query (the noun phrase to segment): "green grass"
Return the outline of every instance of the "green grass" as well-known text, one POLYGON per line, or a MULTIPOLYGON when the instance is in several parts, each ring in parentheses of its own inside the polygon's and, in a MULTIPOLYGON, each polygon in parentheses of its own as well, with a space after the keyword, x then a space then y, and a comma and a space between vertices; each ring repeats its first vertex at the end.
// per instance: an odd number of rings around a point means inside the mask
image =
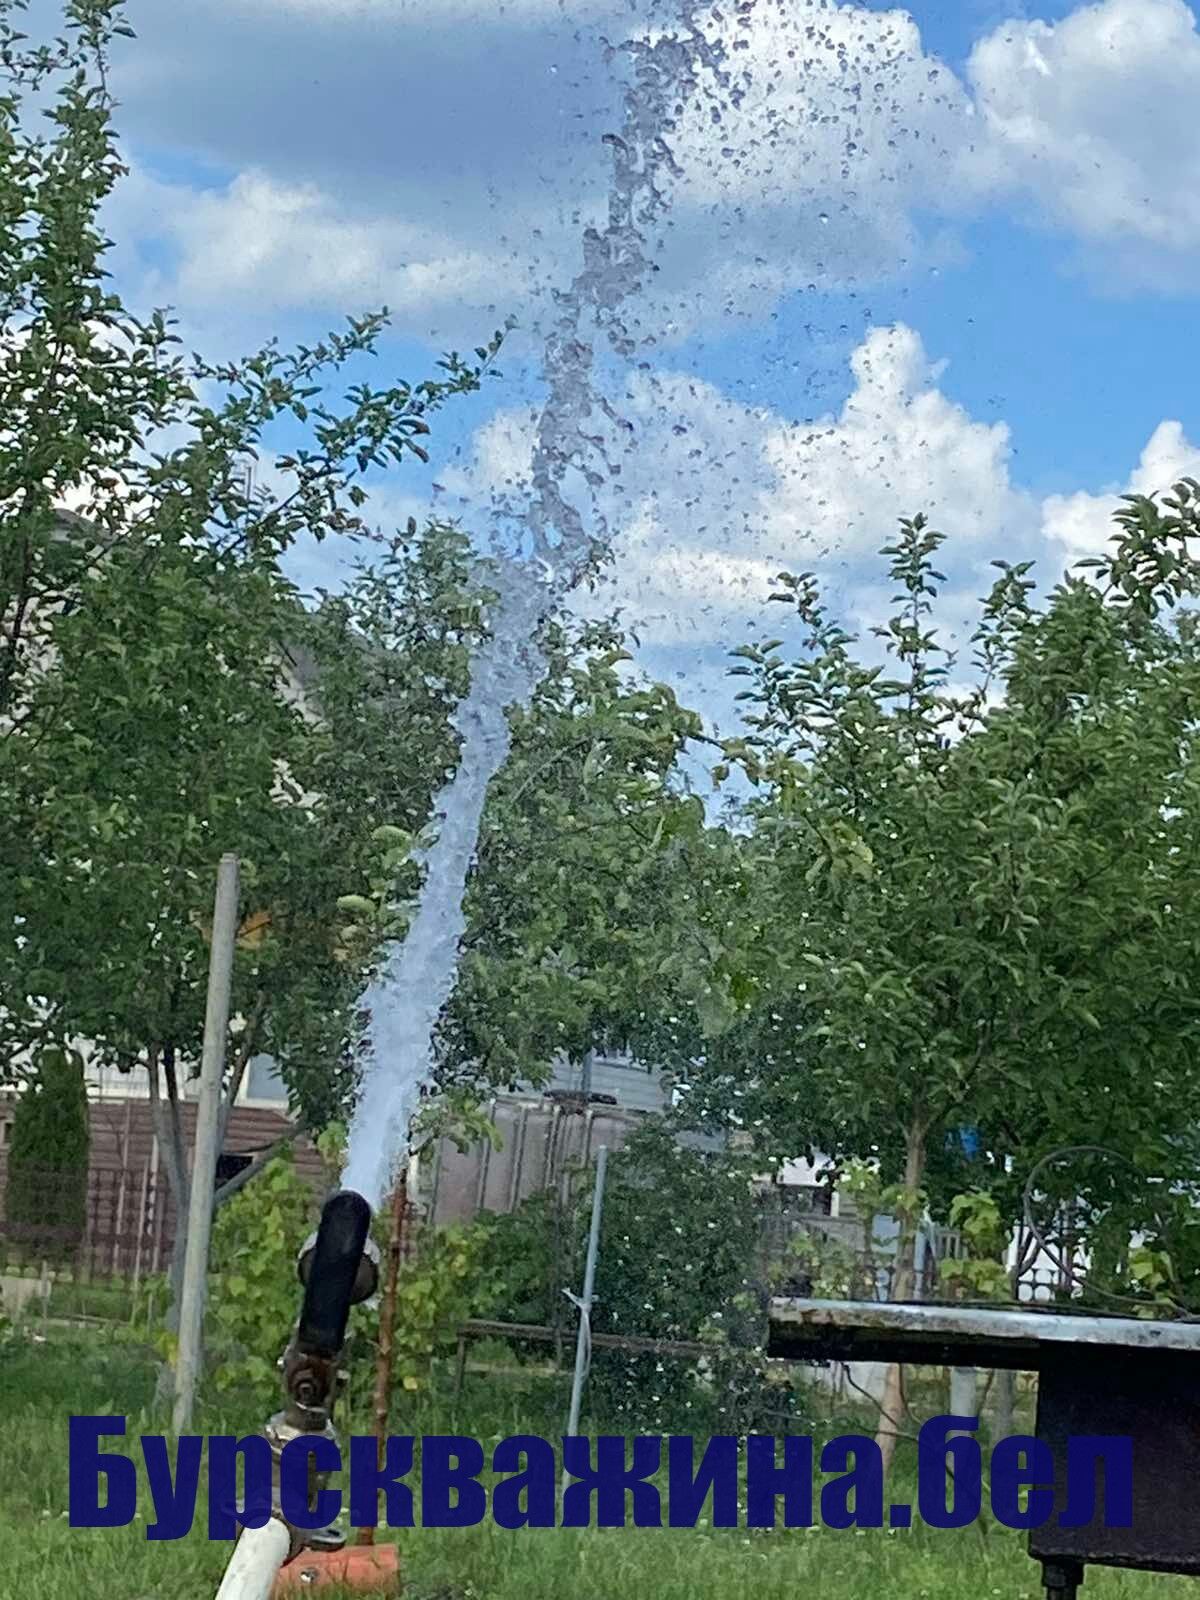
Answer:
MULTIPOLYGON (((44 1308, 40 1289, 26 1306, 24 1317, 35 1326, 44 1316, 51 1320, 99 1319, 121 1323, 133 1322, 144 1327, 164 1301, 164 1290, 157 1280, 143 1280, 135 1291, 131 1279, 94 1280, 78 1277, 68 1271, 58 1271, 51 1275, 47 1299, 44 1308)), ((0 1260, 0 1273, 6 1276, 38 1281, 40 1274, 38 1266, 14 1259, 0 1260)))
MULTIPOLYGON (((918 1527, 904 1532, 610 1530, 505 1532, 486 1525, 471 1530, 417 1530, 399 1536, 410 1600, 731 1600, 742 1595, 771 1600, 814 1594, 829 1600, 1040 1600, 1037 1568, 1025 1555, 1021 1535, 997 1527, 942 1533, 918 1527)), ((146 1349, 117 1329, 94 1335, 52 1328, 47 1344, 22 1343, 0 1354, 0 1598, 15 1600, 209 1600, 216 1590, 229 1547, 209 1543, 201 1528, 179 1543, 151 1544, 144 1537, 144 1521, 120 1530, 76 1530, 67 1526, 67 1419, 71 1412, 125 1414, 131 1435, 159 1430, 153 1408, 154 1365, 146 1349)), ((513 1380, 476 1378, 457 1407, 448 1395, 434 1396, 395 1420, 396 1431, 469 1433, 485 1439, 520 1430, 553 1433, 561 1426, 561 1381, 549 1387, 533 1376, 513 1380)), ((1184 1580, 1090 1569, 1086 1577, 1086 1600, 1180 1600, 1196 1591, 1184 1580)), ((250 1397, 220 1410, 204 1409, 195 1422, 200 1431, 253 1431, 263 1422, 264 1401, 250 1397)))

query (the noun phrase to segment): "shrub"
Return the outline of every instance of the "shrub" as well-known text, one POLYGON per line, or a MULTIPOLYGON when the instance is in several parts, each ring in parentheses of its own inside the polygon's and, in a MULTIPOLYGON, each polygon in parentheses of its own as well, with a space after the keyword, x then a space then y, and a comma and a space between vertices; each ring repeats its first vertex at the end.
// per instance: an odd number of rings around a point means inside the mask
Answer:
MULTIPOLYGON (((705 1345, 704 1359, 595 1348, 585 1397, 588 1414, 621 1431, 742 1431, 770 1422, 772 1428, 801 1418, 795 1391, 764 1376, 761 1348, 769 1276, 761 1252, 758 1207, 745 1163, 686 1148, 662 1125, 649 1122, 610 1160, 597 1265, 592 1325, 595 1332, 705 1345)), ((504 1321, 578 1325, 563 1290, 580 1291, 592 1197, 592 1176, 584 1172, 571 1184, 565 1201, 556 1193, 531 1196, 514 1214, 485 1220, 488 1268, 477 1284, 474 1314, 504 1321)))
POLYGON ((296 1254, 313 1225, 316 1207, 311 1187, 298 1175, 291 1156, 275 1158, 217 1213, 213 1231, 210 1264, 209 1318, 211 1354, 218 1357, 214 1378, 222 1391, 243 1386, 261 1387, 278 1380, 276 1362, 293 1330, 298 1314, 300 1291, 296 1269, 296 1254))
MULTIPOLYGON (((280 1379, 275 1365, 296 1325, 301 1294, 296 1271, 296 1254, 313 1226, 317 1209, 311 1189, 298 1175, 290 1157, 275 1159, 218 1214, 213 1237, 209 1345, 217 1388, 254 1387, 268 1402, 280 1379)), ((470 1279, 478 1257, 478 1242, 471 1229, 423 1229, 416 1235, 412 1251, 400 1267, 393 1341, 393 1383, 409 1392, 425 1387, 434 1358, 455 1344, 458 1326, 468 1313, 470 1279)), ((373 1390, 379 1333, 378 1296, 353 1310, 346 1361, 351 1375, 350 1404, 365 1406, 373 1390)), ((382 1208, 373 1225, 385 1269, 390 1217, 382 1208)))
POLYGON ((39 1053, 31 1079, 17 1102, 12 1125, 5 1213, 9 1230, 25 1258, 65 1265, 78 1251, 86 1226, 89 1139, 87 1102, 82 1059, 76 1052, 47 1047, 39 1053))
POLYGON ((735 1433, 770 1406, 790 1411, 789 1391, 766 1390, 761 1373, 765 1302, 769 1293, 761 1255, 758 1205, 745 1162, 684 1147, 665 1126, 648 1123, 612 1161, 605 1200, 597 1268, 593 1330, 708 1345, 713 1353, 705 1361, 596 1349, 589 1379, 589 1407, 627 1429, 692 1431, 700 1425, 735 1433))

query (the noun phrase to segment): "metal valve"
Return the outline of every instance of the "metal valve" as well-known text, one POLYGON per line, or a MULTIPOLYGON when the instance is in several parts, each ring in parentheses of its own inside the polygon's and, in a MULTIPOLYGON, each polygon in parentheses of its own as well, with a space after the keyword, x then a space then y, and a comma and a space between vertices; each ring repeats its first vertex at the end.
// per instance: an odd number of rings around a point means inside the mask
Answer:
MULTIPOLYGON (((380 1253, 378 1246, 368 1237, 364 1243, 350 1300, 351 1305, 360 1304, 369 1299, 377 1292, 379 1279, 380 1253)), ((314 1230, 305 1241, 297 1255, 297 1274, 301 1285, 307 1286, 319 1231, 314 1230)))

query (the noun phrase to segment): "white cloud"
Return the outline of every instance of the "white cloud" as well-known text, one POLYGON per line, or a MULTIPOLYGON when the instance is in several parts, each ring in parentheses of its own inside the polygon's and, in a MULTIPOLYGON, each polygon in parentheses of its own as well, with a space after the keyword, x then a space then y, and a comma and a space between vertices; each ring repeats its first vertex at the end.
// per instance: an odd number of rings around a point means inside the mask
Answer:
POLYGON ((704 72, 669 139, 680 171, 671 188, 673 218, 659 263, 655 300, 660 323, 675 320, 681 328, 710 323, 713 316, 762 318, 784 295, 810 285, 823 290, 872 285, 904 272, 919 255, 932 263, 941 244, 922 238, 913 218, 916 207, 954 217, 973 201, 978 183, 970 147, 975 136, 974 107, 955 75, 924 49, 919 29, 907 12, 791 0, 763 0, 751 9, 715 7, 700 16, 706 37, 724 48, 729 87, 719 91, 704 72))
POLYGON ((1002 543, 1015 536, 1025 509, 1024 497, 1014 490, 1009 479, 1010 434, 1006 424, 978 422, 937 387, 945 364, 930 362, 919 334, 904 325, 874 330, 850 358, 856 386, 838 417, 825 427, 803 433, 793 427, 778 427, 766 442, 765 452, 778 471, 776 513, 794 527, 842 550, 873 550, 894 531, 896 515, 923 512, 973 546, 1002 543))
MULTIPOLYGON (((1185 0, 1101 0, 1054 23, 1006 21, 978 42, 961 80, 926 47, 909 13, 808 0, 759 0, 753 8, 715 7, 700 14, 706 35, 725 44, 732 85, 720 91, 704 71, 668 139, 679 165, 653 286, 636 310, 640 332, 667 343, 700 327, 715 338, 728 318, 761 317, 794 289, 866 286, 934 259, 946 243, 915 220, 919 214, 953 224, 1001 201, 1051 224, 1088 246, 1083 269, 1108 279, 1170 287, 1194 283, 1200 232, 1200 34, 1185 0)), ((290 141, 278 140, 271 102, 241 100, 264 92, 263 78, 227 78, 221 104, 180 33, 156 16, 151 49, 124 71, 123 102, 150 107, 173 138, 173 117, 191 117, 201 144, 236 155, 239 174, 225 191, 144 183, 129 220, 169 236, 179 256, 170 298, 229 307, 341 309, 347 301, 388 300, 409 332, 475 333, 488 313, 535 319, 551 286, 565 284, 577 262, 582 225, 604 213, 604 157, 597 135, 615 124, 615 92, 590 25, 602 17, 616 39, 672 12, 657 0, 595 0, 581 10, 550 0, 442 0, 434 15, 403 0, 368 7, 353 0, 291 0, 297 69, 312 115, 289 121, 290 141), (494 43, 494 63, 460 57, 465 26, 494 43), (432 97, 428 79, 442 40, 451 72, 442 95, 432 97), (412 14, 422 25, 411 50, 397 54, 412 14)), ((227 11, 201 0, 189 25, 201 41, 231 25, 227 11)), ((243 0, 232 21, 262 31, 266 0, 243 0)))
MULTIPOLYGON (((876 654, 870 632, 896 609, 879 550, 896 537, 899 517, 923 512, 947 538, 937 563, 945 578, 934 619, 965 669, 980 600, 996 579, 991 561, 1033 559, 1039 588, 1045 592, 1079 556, 1104 546, 1120 489, 1037 500, 1012 480, 1009 427, 975 418, 941 388, 946 364, 932 360, 916 330, 902 324, 874 330, 851 356, 852 391, 842 407, 810 424, 795 423, 768 409, 746 407, 709 382, 681 373, 635 372, 619 407, 633 425, 632 443, 605 489, 602 510, 615 532, 615 560, 593 597, 576 596, 575 606, 603 613, 617 607, 639 643, 641 663, 726 732, 735 725, 737 682, 726 677, 726 651, 753 638, 786 631, 784 609, 766 602, 779 571, 815 571, 832 612, 876 654)), ((477 532, 486 526, 493 494, 519 502, 527 490, 534 414, 510 409, 476 431, 465 467, 441 471, 438 509, 477 532)), ((1186 474, 1200 475, 1200 449, 1188 441, 1178 421, 1158 426, 1124 487, 1129 492, 1156 493, 1186 474)))
MULTIPOLYGON (((852 356, 853 391, 841 410, 810 425, 791 423, 771 411, 744 407, 711 384, 687 375, 638 373, 621 408, 634 425, 634 442, 602 510, 617 533, 615 570, 605 581, 598 604, 620 603, 645 644, 666 648, 713 648, 740 642, 765 617, 764 604, 778 572, 822 565, 845 588, 848 573, 892 538, 900 515, 926 512, 953 538, 952 549, 968 583, 974 568, 1013 548, 1037 521, 1031 502, 1009 480, 1009 430, 972 419, 937 388, 943 367, 931 363, 916 332, 902 325, 874 331, 852 356)), ((470 466, 442 476, 458 510, 476 522, 492 490, 521 491, 528 472, 530 426, 526 414, 509 412, 482 428, 470 466)), ((846 595, 861 616, 868 591, 846 595)))
POLYGON ((1064 549, 1071 561, 1102 552, 1114 532, 1112 518, 1123 494, 1152 495, 1168 489, 1185 477, 1200 477, 1200 445, 1192 444, 1179 421, 1167 419, 1158 426, 1145 447, 1138 464, 1126 483, 1096 494, 1085 491, 1048 497, 1043 504, 1042 528, 1046 539, 1064 549))
MULTIPOLYGON (((608 11, 613 37, 634 36, 676 8, 653 0, 611 1, 570 16, 552 0, 529 0, 479 11, 503 51, 491 76, 506 74, 530 110, 514 122, 511 103, 473 111, 452 83, 455 116, 429 110, 419 116, 428 162, 404 153, 410 130, 402 109, 427 86, 386 78, 400 27, 388 29, 378 13, 318 0, 297 0, 295 49, 326 35, 336 16, 351 36, 361 28, 362 56, 355 59, 355 120, 397 144, 396 172, 381 178, 375 154, 346 150, 330 180, 328 145, 344 136, 329 127, 317 101, 291 147, 246 163, 224 191, 140 181, 122 201, 124 223, 168 236, 179 258, 165 293, 187 305, 339 308, 350 298, 386 299, 413 333, 462 323, 481 307, 536 321, 552 288, 565 285, 578 263, 582 228, 605 216, 607 159, 598 135, 617 126, 621 57, 608 67, 587 22, 608 11), (562 82, 587 86, 589 110, 570 114, 557 87, 557 128, 538 105, 562 82), (546 62, 524 59, 521 40, 536 37, 546 62)), ((724 44, 731 83, 721 88, 705 69, 667 140, 679 170, 668 183, 671 215, 655 248, 656 275, 635 309, 637 331, 661 344, 745 316, 760 317, 793 289, 870 283, 903 270, 923 248, 910 215, 916 204, 942 210, 961 205, 970 188, 963 157, 974 113, 955 76, 923 50, 918 28, 906 14, 805 0, 761 0, 750 12, 713 7, 700 21, 707 36, 724 44)), ((159 105, 169 133, 171 109, 162 78, 179 79, 178 102, 193 94, 185 48, 158 20, 164 42, 122 82, 123 101, 159 105)), ((432 52, 431 32, 456 26, 450 10, 440 5, 433 25, 424 14, 421 50, 432 52)), ((323 102, 350 92, 350 84, 320 80, 323 102)), ((228 146, 231 135, 214 127, 205 142, 228 146)), ((254 121, 270 126, 271 110, 263 104, 254 121)), ((473 0, 454 0, 455 12, 470 13, 473 0)))
MULTIPOLYGON (((622 0, 437 0, 437 21, 444 24, 449 21, 467 23, 496 16, 515 22, 538 23, 562 18, 567 14, 575 21, 618 13, 623 9, 622 0)), ((240 10, 276 13, 286 9, 300 15, 335 19, 347 23, 365 18, 368 12, 374 17, 382 15, 399 24, 427 26, 429 15, 427 0, 235 0, 240 10)))
POLYGON ((675 138, 684 175, 680 193, 701 204, 753 198, 776 206, 799 190, 840 191, 847 185, 882 204, 900 204, 927 185, 931 167, 938 162, 944 185, 974 110, 954 74, 924 49, 919 27, 906 11, 768 0, 743 16, 716 8, 703 16, 705 36, 726 47, 726 69, 733 74, 731 90, 718 106, 720 121, 713 117, 711 102, 698 95, 688 101, 675 138))
POLYGON ((1080 7, 1056 23, 1013 21, 1003 24, 974 47, 966 73, 987 137, 987 165, 995 188, 1033 197, 1044 219, 1070 233, 1085 246, 1104 245, 1081 260, 1085 270, 1113 282, 1192 289, 1200 241, 1200 124, 1194 111, 1200 100, 1200 34, 1195 13, 1184 0, 1106 0, 1080 7))
MULTIPOLYGON (((1030 527, 1030 502, 1010 481, 1008 428, 974 420, 937 387, 943 368, 929 361, 920 338, 911 328, 876 329, 850 358, 855 387, 840 411, 807 426, 714 400, 713 391, 695 393, 688 430, 715 426, 726 445, 725 461, 708 453, 674 477, 672 494, 686 497, 680 507, 658 488, 656 517, 627 532, 620 541, 617 591, 624 591, 631 609, 646 610, 652 596, 660 603, 649 636, 662 643, 699 638, 716 645, 740 642, 748 622, 765 622, 765 598, 778 571, 817 569, 837 586, 851 619, 865 628, 880 622, 877 551, 896 534, 898 517, 923 512, 948 534, 958 576, 970 588, 974 569, 1015 546, 1030 527), (867 582, 855 581, 866 563, 867 582)), ((661 486, 669 451, 642 443, 661 486)), ((666 415, 679 415, 681 379, 666 415)))
MULTIPOLYGON (((725 6, 703 24, 728 42, 736 93, 715 95, 705 81, 670 136, 679 167, 653 291, 635 309, 639 332, 663 342, 695 328, 716 342, 740 313, 762 317, 791 289, 859 286, 931 257, 913 216, 931 211, 955 222, 1001 200, 1085 243, 1089 270, 1139 284, 1179 285, 1200 262, 1200 35, 1184 0, 1102 0, 1053 23, 1008 20, 980 41, 961 80, 929 53, 908 13, 800 0, 761 0, 748 12, 725 6)), ((425 66, 395 76, 397 57, 346 48, 356 76, 321 82, 336 116, 323 118, 303 81, 311 123, 220 190, 160 184, 140 174, 128 194, 126 219, 172 246, 170 297, 214 312, 251 305, 268 320, 276 307, 329 310, 388 301, 405 331, 464 343, 487 316, 536 309, 575 269, 583 224, 604 214, 596 135, 612 123, 554 101, 558 143, 538 120, 541 88, 575 75, 588 89, 603 71, 586 36, 567 60, 572 20, 664 14, 646 0, 565 8, 553 0, 449 0, 420 12, 425 66), (410 109, 421 72, 441 47, 463 39, 463 18, 497 45, 493 77, 508 84, 506 104, 474 118, 466 101, 485 79, 469 76, 442 124, 410 109), (334 177, 322 149, 362 112, 376 152, 359 163, 343 143, 334 177), (394 156, 405 185, 400 199, 380 174, 388 127, 404 133, 407 118, 422 136, 394 156)), ((1011 483, 1009 430, 974 418, 948 398, 918 335, 900 325, 873 333, 852 357, 854 387, 846 404, 814 425, 743 405, 695 376, 634 372, 620 409, 634 421, 637 446, 610 485, 610 519, 621 531, 621 561, 611 588, 659 652, 718 648, 745 635, 775 570, 820 564, 847 611, 866 624, 878 620, 879 586, 862 578, 861 561, 894 533, 898 514, 926 510, 952 539, 951 608, 962 614, 987 584, 989 559, 1042 553, 1052 565, 1103 543, 1116 490, 1034 501, 1011 483)), ((519 484, 528 466, 528 418, 512 411, 481 432, 467 473, 442 472, 448 508, 478 514, 490 490, 519 484)), ((292 0, 296 39, 357 40, 368 9, 354 0, 292 0)), ((1150 489, 1200 465, 1179 423, 1161 425, 1129 483, 1150 489)), ((394 51, 399 30, 381 27, 361 40, 394 51)), ((372 24, 413 8, 392 0, 371 8, 372 24)), ((266 0, 241 0, 241 15, 266 15, 266 0)), ((269 109, 255 110, 263 141, 272 137, 269 109)), ((208 28, 221 8, 196 0, 208 28)), ((230 119, 209 100, 211 126, 230 119)), ((154 75, 132 82, 134 101, 154 75)))
MULTIPOLYGON (((1041 586, 1053 583, 1066 565, 1105 547, 1120 493, 1157 494, 1185 475, 1200 476, 1200 449, 1172 419, 1158 425, 1126 482, 1037 501, 1011 481, 1009 427, 975 419, 940 387, 947 364, 932 359, 915 329, 901 324, 874 330, 849 358, 853 389, 840 409, 807 425, 789 421, 769 409, 747 407, 704 380, 682 373, 635 372, 619 404, 633 431, 618 474, 607 483, 601 509, 615 532, 616 561, 588 608, 620 608, 655 670, 677 681, 682 695, 728 727, 733 721, 732 689, 724 675, 723 652, 779 621, 765 602, 779 571, 816 570, 842 620, 861 634, 884 622, 893 608, 877 551, 895 536, 898 516, 923 512, 948 536, 941 566, 947 575, 937 620, 961 645, 991 579, 990 561, 1034 557, 1041 586)), ((466 466, 441 471, 435 507, 480 532, 495 494, 519 500, 528 493, 530 450, 536 413, 509 409, 476 431, 466 466)), ((430 509, 420 497, 391 480, 372 493, 367 517, 385 531, 430 509)), ((337 581, 330 550, 297 551, 294 575, 305 585, 337 581)), ((266 453, 256 473, 261 484, 278 486, 272 458, 266 453)))
POLYGON ((234 306, 256 307, 257 312, 355 310, 386 303, 401 324, 416 319, 442 321, 454 332, 491 333, 483 314, 502 320, 510 302, 525 300, 537 267, 533 261, 521 262, 516 251, 505 254, 471 248, 463 239, 424 223, 353 213, 314 185, 291 185, 256 169, 239 174, 225 189, 198 191, 162 182, 135 168, 116 201, 120 223, 133 227, 142 239, 157 237, 173 251, 176 263, 165 279, 160 269, 147 273, 140 288, 145 295, 167 295, 200 321, 234 306))

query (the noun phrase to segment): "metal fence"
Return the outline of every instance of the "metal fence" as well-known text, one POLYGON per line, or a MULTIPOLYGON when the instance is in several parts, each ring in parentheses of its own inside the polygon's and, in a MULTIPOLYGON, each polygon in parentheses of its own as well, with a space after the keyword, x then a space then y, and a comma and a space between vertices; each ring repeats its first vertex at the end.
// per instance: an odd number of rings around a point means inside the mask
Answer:
POLYGON ((566 1095, 536 1099, 495 1097, 484 1109, 499 1134, 498 1146, 482 1139, 464 1150, 450 1137, 443 1138, 421 1157, 418 1185, 422 1204, 429 1221, 436 1225, 469 1222, 482 1212, 503 1213, 514 1211, 535 1194, 548 1192, 567 1182, 572 1174, 590 1165, 600 1144, 616 1154, 646 1119, 646 1114, 606 1104, 590 1103, 586 1096, 566 1095))
MULTIPOLYGON (((164 1171, 146 1162, 139 1168, 89 1170, 83 1202, 70 1225, 56 1220, 62 1175, 46 1170, 29 1187, 46 1195, 44 1207, 21 1206, 21 1217, 10 1216, 5 1166, 0 1161, 0 1272, 39 1272, 43 1264, 82 1282, 117 1280, 131 1285, 167 1270, 176 1226, 174 1206, 164 1171)), ((423 1221, 436 1224, 469 1220, 483 1211, 512 1211, 537 1194, 557 1191, 562 1211, 570 1208, 569 1190, 588 1188, 588 1161, 600 1142, 618 1150, 643 1119, 614 1108, 591 1108, 585 1113, 554 1104, 516 1105, 500 1103, 491 1109, 503 1127, 504 1144, 498 1152, 482 1146, 463 1153, 446 1140, 425 1163, 418 1189, 423 1221)), ((765 1264, 785 1262, 806 1237, 828 1242, 861 1262, 856 1294, 885 1300, 890 1297, 892 1264, 887 1246, 867 1252, 861 1220, 852 1215, 832 1216, 822 1206, 823 1191, 815 1189, 764 1196, 757 1239, 747 1241, 748 1253, 765 1264)), ((962 1241, 954 1231, 934 1228, 921 1255, 914 1297, 923 1300, 943 1299, 942 1265, 962 1252, 962 1241)), ((1042 1303, 1065 1297, 1059 1273, 1036 1262, 1022 1272, 1019 1299, 1042 1303)), ((777 1291, 802 1295, 812 1291, 801 1266, 796 1277, 777 1291)), ((556 1262, 550 1302, 560 1301, 562 1263, 556 1262)))

